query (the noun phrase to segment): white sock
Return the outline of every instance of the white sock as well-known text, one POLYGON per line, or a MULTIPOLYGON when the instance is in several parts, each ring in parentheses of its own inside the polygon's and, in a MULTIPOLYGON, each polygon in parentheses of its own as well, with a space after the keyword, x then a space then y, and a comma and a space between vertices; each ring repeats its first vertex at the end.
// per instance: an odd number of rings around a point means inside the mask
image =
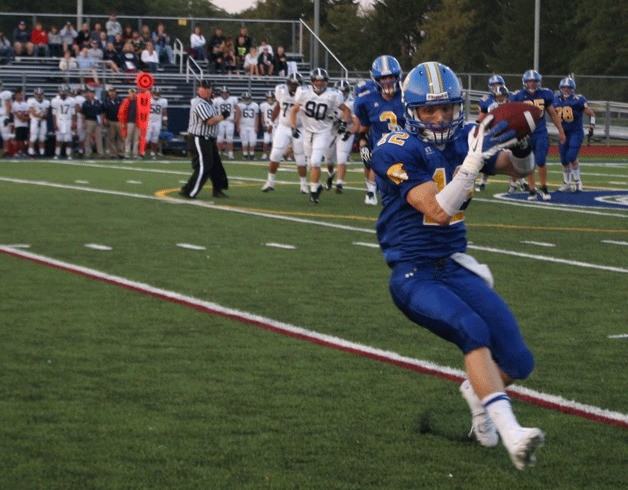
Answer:
POLYGON ((572 167, 573 176, 575 181, 580 181, 580 169, 579 165, 577 166, 572 167))
POLYGON ((319 182, 315 182, 317 183, 311 183, 310 186, 310 191, 313 192, 317 192, 317 191, 319 187, 319 182))
POLYGON ((508 448, 516 441, 517 433, 521 427, 516 418, 512 410, 509 397, 503 392, 495 392, 482 399, 482 404, 493 421, 504 444, 508 448))
POLYGON ((71 155, 72 150, 70 146, 68 145, 65 150, 66 154, 66 156, 70 157, 71 155))
POLYGON ((482 174, 481 183, 486 184, 488 181, 488 175, 484 174, 482 174))
POLYGON ((344 185, 344 180, 342 179, 338 179, 337 181, 337 185, 344 185))
POLYGON ((377 187, 376 183, 371 181, 367 179, 365 179, 367 191, 368 192, 376 193, 377 187))
POLYGON ((233 152, 229 151, 231 152, 228 152, 228 154, 229 158, 233 158, 233 152))
POLYGON ((55 150, 55 156, 60 156, 61 152, 61 148, 60 147, 56 147, 55 150))
POLYGON ((307 177, 300 177, 300 185, 307 185, 307 177))
POLYGON ((274 185, 275 180, 276 176, 276 174, 274 174, 268 173, 267 180, 270 184, 274 185))
POLYGON ((572 172, 570 167, 566 167, 568 168, 563 168, 563 182, 568 183, 572 182, 571 181, 571 176, 572 172))
POLYGON ((471 384, 469 380, 465 380, 461 385, 460 390, 464 398, 468 405, 472 415, 477 415, 477 414, 485 412, 485 409, 481 401, 473 389, 471 384))

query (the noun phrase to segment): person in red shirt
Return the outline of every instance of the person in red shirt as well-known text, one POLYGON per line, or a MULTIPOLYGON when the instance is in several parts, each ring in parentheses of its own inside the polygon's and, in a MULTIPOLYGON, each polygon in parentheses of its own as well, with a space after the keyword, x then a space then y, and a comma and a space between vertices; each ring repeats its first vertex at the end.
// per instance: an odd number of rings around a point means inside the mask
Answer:
POLYGON ((34 57, 49 57, 48 36, 48 32, 44 30, 41 23, 37 22, 34 28, 31 32, 31 41, 34 46, 34 57))

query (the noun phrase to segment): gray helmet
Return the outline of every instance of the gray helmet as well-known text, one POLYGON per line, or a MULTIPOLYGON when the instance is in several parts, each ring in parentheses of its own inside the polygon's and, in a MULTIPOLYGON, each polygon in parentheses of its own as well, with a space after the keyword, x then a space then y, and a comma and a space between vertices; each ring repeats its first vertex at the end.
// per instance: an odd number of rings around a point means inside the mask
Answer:
POLYGON ((352 88, 348 81, 344 80, 339 80, 335 82, 334 87, 338 90, 344 93, 351 92, 352 88))
POLYGON ((44 93, 43 89, 39 87, 38 87, 33 90, 33 94, 36 96, 42 96, 43 98, 44 93))
POLYGON ((243 92, 241 96, 241 99, 244 100, 250 100, 251 98, 251 94, 248 92, 243 92))
POLYGON ((161 94, 161 89, 159 87, 155 86, 151 89, 152 94, 153 93, 159 95, 161 94))

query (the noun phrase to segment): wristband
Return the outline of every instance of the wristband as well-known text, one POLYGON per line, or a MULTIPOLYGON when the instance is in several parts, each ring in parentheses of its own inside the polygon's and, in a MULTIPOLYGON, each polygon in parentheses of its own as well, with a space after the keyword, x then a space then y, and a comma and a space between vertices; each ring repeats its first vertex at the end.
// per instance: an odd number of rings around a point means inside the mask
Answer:
POLYGON ((594 126, 595 126, 596 122, 596 120, 595 116, 591 116, 593 117, 590 117, 590 124, 594 126))

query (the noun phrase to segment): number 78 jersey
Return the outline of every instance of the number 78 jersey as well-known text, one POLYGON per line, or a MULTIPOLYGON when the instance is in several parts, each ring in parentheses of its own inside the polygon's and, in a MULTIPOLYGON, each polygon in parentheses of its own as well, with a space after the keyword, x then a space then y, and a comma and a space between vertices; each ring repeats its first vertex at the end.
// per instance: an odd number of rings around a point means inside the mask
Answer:
POLYGON ((313 91, 312 87, 308 85, 297 89, 295 96, 296 103, 300 105, 303 126, 305 130, 314 133, 322 133, 332 130, 335 117, 335 113, 339 106, 344 103, 343 97, 341 92, 333 88, 327 88, 324 92, 317 94, 313 91))

